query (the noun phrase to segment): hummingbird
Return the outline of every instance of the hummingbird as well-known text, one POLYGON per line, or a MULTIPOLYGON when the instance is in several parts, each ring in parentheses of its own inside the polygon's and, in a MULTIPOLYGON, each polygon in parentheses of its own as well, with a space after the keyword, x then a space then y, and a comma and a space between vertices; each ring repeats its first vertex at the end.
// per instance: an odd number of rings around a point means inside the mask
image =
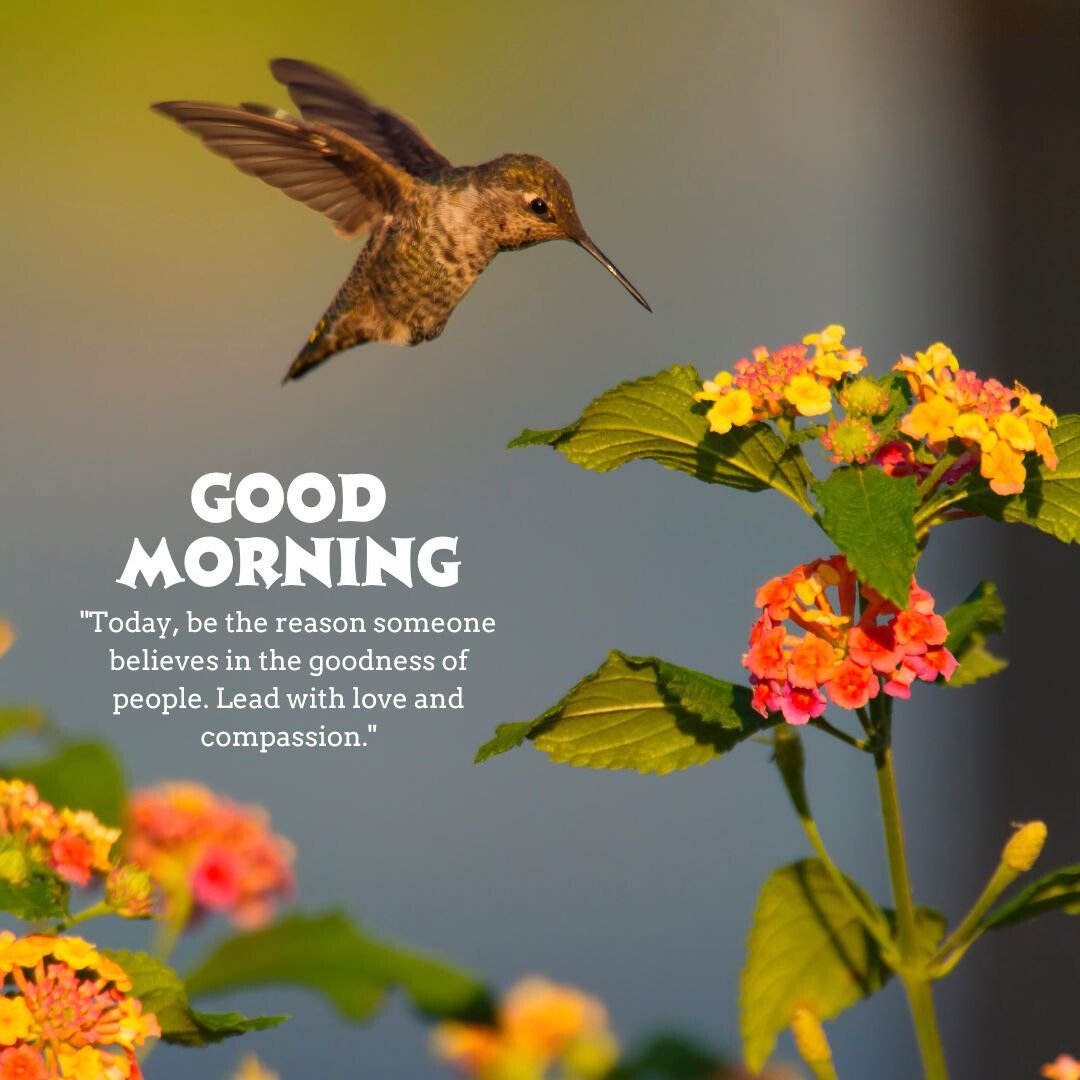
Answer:
POLYGON ((337 353, 370 341, 412 346, 439 337, 456 307, 498 252, 517 250, 555 239, 571 240, 600 262, 642 306, 651 311, 646 299, 589 237, 578 216, 570 186, 556 166, 535 155, 512 152, 475 166, 454 166, 408 120, 371 102, 343 78, 312 63, 280 58, 270 62, 271 74, 286 88, 300 115, 264 105, 245 103, 235 107, 190 100, 159 102, 151 107, 202 140, 208 149, 230 160, 240 171, 255 176, 327 217, 344 239, 367 233, 367 241, 345 281, 290 366, 283 382, 302 376, 337 353))

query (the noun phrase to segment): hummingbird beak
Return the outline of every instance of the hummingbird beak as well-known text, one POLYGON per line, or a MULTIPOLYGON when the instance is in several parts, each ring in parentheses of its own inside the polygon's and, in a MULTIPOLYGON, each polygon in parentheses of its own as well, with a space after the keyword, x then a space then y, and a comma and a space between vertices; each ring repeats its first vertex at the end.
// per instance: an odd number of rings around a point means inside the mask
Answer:
POLYGON ((648 311, 652 311, 650 305, 642 294, 595 244, 587 235, 580 238, 573 237, 575 242, 605 267, 634 298, 648 311))

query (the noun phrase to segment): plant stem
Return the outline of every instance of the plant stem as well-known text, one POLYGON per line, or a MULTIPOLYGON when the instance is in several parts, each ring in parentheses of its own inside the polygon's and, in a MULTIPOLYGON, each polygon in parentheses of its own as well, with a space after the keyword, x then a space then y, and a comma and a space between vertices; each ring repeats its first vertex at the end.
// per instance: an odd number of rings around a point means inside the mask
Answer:
POLYGON ((925 978, 904 979, 905 987, 913 1020, 921 1056, 925 1080, 948 1080, 948 1072, 938 1026, 931 983, 925 978))
POLYGON ((864 740, 857 739, 846 732, 837 728, 822 717, 810 719, 809 725, 860 751, 869 752, 868 743, 864 740))
POLYGON ((1019 871, 1002 862, 967 915, 939 948, 930 965, 934 979, 943 977, 953 970, 968 949, 986 928, 982 924, 983 918, 1000 895, 1019 875, 1019 871))
POLYGON ((879 792, 896 914, 901 964, 899 971, 908 999, 920 1052, 925 1080, 948 1080, 948 1073, 937 1022, 931 987, 924 960, 919 955, 915 914, 892 751, 888 737, 891 724, 890 703, 886 702, 879 707, 879 717, 886 736, 886 745, 875 754, 879 792))

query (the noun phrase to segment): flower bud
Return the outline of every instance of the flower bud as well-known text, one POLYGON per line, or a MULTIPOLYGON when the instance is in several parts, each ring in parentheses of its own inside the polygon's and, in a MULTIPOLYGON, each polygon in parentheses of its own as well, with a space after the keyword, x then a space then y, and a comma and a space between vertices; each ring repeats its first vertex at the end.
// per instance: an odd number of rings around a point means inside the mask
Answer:
POLYGON ((1033 821, 1020 826, 1005 846, 1002 856, 1002 862, 1011 869, 1019 873, 1027 872, 1032 868, 1041 853, 1047 837, 1047 825, 1041 821, 1033 821))
POLYGON ((828 1062, 832 1059, 831 1050, 823 1028, 817 1016, 810 1008, 798 1007, 792 1012, 791 1027, 797 1050, 804 1060, 811 1066, 828 1062))
POLYGON ((154 894, 152 879, 146 871, 132 864, 122 864, 114 869, 106 880, 105 899, 110 908, 123 918, 148 918, 152 913, 154 894))
POLYGON ((24 853, 16 847, 12 846, 0 852, 0 880, 17 886, 25 882, 29 873, 29 865, 24 853))

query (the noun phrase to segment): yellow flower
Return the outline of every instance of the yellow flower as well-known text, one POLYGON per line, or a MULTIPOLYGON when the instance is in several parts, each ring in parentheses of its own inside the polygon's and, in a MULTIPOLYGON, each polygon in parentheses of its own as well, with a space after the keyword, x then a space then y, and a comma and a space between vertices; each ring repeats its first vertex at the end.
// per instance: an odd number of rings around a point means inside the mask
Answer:
POLYGON ((828 388, 809 375, 795 375, 784 389, 784 398, 795 407, 799 415, 812 416, 822 415, 829 412, 832 406, 832 398, 828 388))
POLYGON ((81 938, 71 937, 55 938, 51 950, 53 956, 76 971, 87 968, 96 968, 100 959, 96 949, 89 943, 81 938))
POLYGON ((702 390, 693 395, 696 401, 715 401, 732 385, 733 379, 731 372, 722 369, 713 380, 706 380, 703 384, 702 390))
POLYGON ((14 630, 10 623, 5 620, 0 619, 0 656, 7 652, 15 641, 15 635, 14 630))
POLYGON ((954 426, 954 432, 957 437, 981 444, 990 432, 990 426, 985 417, 978 413, 963 413, 958 416, 954 426))
POLYGON ((1024 452, 1034 449, 1035 443, 1035 437, 1029 426, 1021 419, 1010 413, 1006 413, 997 417, 994 421, 994 428, 1001 439, 1007 442, 1016 450, 1024 452))
POLYGON ((753 418, 753 404, 751 396, 746 390, 737 389, 728 392, 715 399, 715 403, 706 414, 711 430, 718 434, 727 434, 733 426, 742 426, 749 423, 753 418))
POLYGON ((1026 475, 1022 454, 1012 448, 1010 444, 1002 439, 996 439, 990 447, 984 446, 980 466, 981 475, 990 481, 991 490, 998 494, 1005 495, 1018 494, 1023 491, 1026 475))
POLYGON ((916 352, 916 362, 923 371, 937 373, 946 369, 953 371, 959 370, 959 362, 950 348, 941 342, 935 342, 924 352, 916 352))
POLYGON ((31 1029, 33 1018, 22 997, 0 996, 0 1045, 11 1046, 20 1041, 27 1039, 31 1029))
POLYGON ((932 443, 946 442, 953 436, 956 421, 959 415, 957 406, 943 397, 936 397, 928 401, 919 403, 902 419, 901 430, 906 434, 917 439, 925 438, 932 443))
POLYGON ((255 1055, 249 1055, 240 1064, 237 1070, 230 1080, 280 1080, 278 1074, 264 1067, 255 1055))
POLYGON ((838 324, 830 324, 821 331, 804 336, 803 344, 816 347, 821 352, 835 351, 843 349, 843 339, 846 333, 846 328, 838 324))
POLYGON ((62 1051, 58 1054, 62 1077, 74 1080, 102 1080, 106 1075, 102 1055, 92 1047, 86 1046, 75 1052, 69 1051, 62 1051))

